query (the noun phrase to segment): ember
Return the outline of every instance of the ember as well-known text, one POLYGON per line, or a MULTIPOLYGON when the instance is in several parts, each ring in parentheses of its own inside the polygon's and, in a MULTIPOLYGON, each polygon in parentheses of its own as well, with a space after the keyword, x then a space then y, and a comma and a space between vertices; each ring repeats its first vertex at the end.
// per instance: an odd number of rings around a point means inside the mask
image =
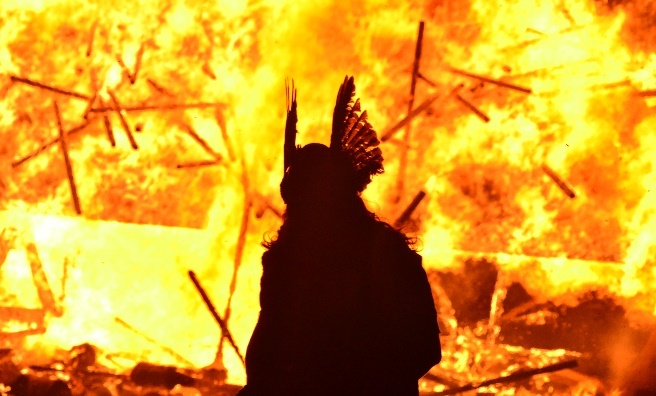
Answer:
POLYGON ((445 358, 419 382, 426 396, 471 391, 508 394, 581 394, 656 391, 649 364, 656 359, 656 203, 656 27, 652 3, 647 0, 616 1, 568 0, 557 2, 471 0, 460 2, 414 0, 395 4, 366 0, 356 7, 338 2, 237 1, 199 4, 184 1, 115 3, 98 1, 58 0, 4 1, 0 16, 0 296, 0 393, 18 395, 99 395, 234 394, 246 380, 241 357, 257 319, 263 236, 269 240, 285 215, 279 189, 284 123, 284 80, 291 77, 303 99, 299 104, 299 140, 327 142, 335 88, 346 74, 354 75, 380 138, 386 170, 364 193, 371 210, 416 237, 438 309, 445 358), (189 269, 203 281, 203 299, 187 277, 189 269))

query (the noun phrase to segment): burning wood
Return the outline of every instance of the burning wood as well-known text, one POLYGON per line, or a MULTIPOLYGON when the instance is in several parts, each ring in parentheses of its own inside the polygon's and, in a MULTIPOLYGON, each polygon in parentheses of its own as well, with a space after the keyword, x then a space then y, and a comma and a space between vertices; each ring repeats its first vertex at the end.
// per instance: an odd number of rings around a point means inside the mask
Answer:
POLYGON ((435 301, 441 331, 448 335, 451 334, 456 334, 458 327, 458 323, 453 305, 448 295, 442 286, 439 277, 434 273, 429 275, 429 279, 431 287, 431 292, 435 301))
POLYGON ((421 73, 418 73, 417 76, 429 85, 433 87, 437 87, 439 85, 430 79, 421 73))
POLYGON ((554 182, 569 198, 573 199, 577 196, 571 186, 554 171, 547 165, 543 163, 542 169, 554 182))
MULTIPOLYGON (((74 394, 78 395, 82 394, 105 395, 109 394, 104 382, 110 382, 123 384, 130 380, 127 375, 115 374, 103 369, 97 370, 100 366, 97 362, 97 349, 89 343, 73 346, 64 358, 49 365, 31 365, 21 371, 24 376, 23 380, 28 380, 26 393, 17 392, 16 395, 57 395, 57 396, 74 394), (59 389, 55 392, 46 388, 34 391, 33 381, 46 383, 54 381, 61 381, 59 389), (105 393, 100 391, 105 389, 105 393)), ((9 386, 13 387, 20 387, 24 385, 17 381, 9 386)))
POLYGON ((173 96, 170 92, 150 78, 149 77, 146 81, 152 88, 158 92, 170 97, 174 97, 173 96))
POLYGON ((424 26, 424 21, 420 21, 418 29, 418 33, 415 51, 413 66, 412 77, 411 81, 410 98, 408 108, 408 113, 412 110, 414 99, 416 84, 418 75, 422 49, 424 26))
POLYGON ((217 165, 221 164, 221 161, 217 160, 200 160, 202 161, 197 161, 178 164, 175 168, 180 169, 199 168, 217 165))
POLYGON ((486 123, 490 121, 490 118, 482 111, 470 102, 464 98, 459 94, 456 94, 455 96, 457 100, 461 102, 463 104, 476 115, 480 118, 486 123))
POLYGON ((222 156, 211 148, 211 146, 201 137, 198 134, 191 126, 183 122, 181 125, 185 132, 189 135, 210 155, 215 158, 216 162, 220 162, 222 160, 222 156))
POLYGON ((207 307, 210 312, 218 324, 221 330, 222 334, 222 338, 226 338, 233 348, 235 352, 240 359, 242 364, 246 365, 244 359, 229 330, 225 321, 220 317, 211 301, 203 288, 197 278, 194 272, 190 270, 188 274, 191 280, 201 296, 207 307))
MULTIPOLYGON (((550 266, 558 265, 560 258, 556 256, 543 256, 519 254, 513 254, 498 252, 487 252, 471 251, 455 249, 447 249, 445 253, 457 255, 463 259, 489 260, 499 262, 506 262, 510 261, 515 262, 539 262, 543 265, 550 266)), ((603 268, 603 272, 610 271, 619 271, 614 275, 621 278, 621 272, 620 267, 623 262, 615 261, 607 261, 580 259, 575 259, 569 258, 568 260, 571 264, 589 267, 603 268)))
MULTIPOLYGON (((400 199, 404 188, 405 175, 407 166, 409 146, 411 141, 412 123, 411 125, 411 119, 406 123, 403 140, 404 144, 400 151, 399 164, 399 170, 397 175, 396 192, 395 200, 397 203, 400 199)), ((412 72, 410 92, 410 98, 408 104, 408 114, 412 113, 412 109, 414 105, 415 92, 418 75, 421 56, 424 27, 424 23, 422 20, 419 25, 412 72)))
POLYGON ((215 118, 219 127, 219 128, 231 161, 235 161, 236 157, 231 141, 227 132, 227 128, 224 113, 224 107, 226 106, 221 105, 217 105, 215 109, 215 118))
POLYGON ((272 213, 278 218, 282 219, 284 211, 280 209, 273 205, 273 204, 269 198, 259 193, 253 192, 254 196, 263 203, 260 210, 256 211, 256 216, 259 220, 263 215, 265 210, 269 210, 272 213))
POLYGON ((136 384, 142 386, 164 387, 169 390, 174 388, 177 385, 189 387, 196 385, 196 380, 192 377, 179 371, 176 367, 170 366, 161 366, 143 362, 139 362, 133 369, 130 375, 130 379, 136 384))
POLYGON ((139 48, 136 54, 136 56, 133 75, 132 73, 131 78, 131 82, 133 85, 136 81, 138 74, 140 70, 145 47, 145 43, 142 43, 139 48))
POLYGON ((51 86, 38 82, 32 80, 11 75, 10 78, 12 82, 18 82, 35 87, 53 92, 83 100, 87 101, 91 100, 89 96, 75 92, 69 91, 59 88, 51 86))
POLYGON ((401 228, 410 218, 410 217, 424 198, 426 195, 426 191, 420 190, 414 197, 411 202, 396 220, 393 224, 395 228, 401 228))
MULTIPOLYGON (((0 350, 0 384, 11 389, 8 394, 16 396, 54 396, 87 395, 103 396, 116 394, 136 396, 141 395, 169 395, 171 390, 177 386, 195 388, 197 394, 209 394, 223 396, 234 396, 242 387, 225 383, 225 375, 212 368, 200 370, 161 365, 141 361, 123 373, 117 374, 99 364, 97 360, 97 348, 87 343, 75 346, 67 352, 65 357, 50 364, 22 366, 13 351, 8 349, 0 350)), ((104 357, 110 360, 110 354, 104 357)))
MULTIPOLYGON (((577 87, 573 90, 580 91, 585 90, 593 92, 623 88, 631 88, 632 84, 630 80, 623 80, 606 83, 598 83, 592 84, 582 87, 577 87)), ((567 92, 568 89, 561 87, 556 88, 558 89, 548 90, 542 90, 536 94, 542 97, 553 97, 562 94, 563 92, 567 92)), ((636 92, 637 96, 643 96, 640 92, 636 92)))
POLYGON ((589 87, 589 89, 593 90, 595 89, 599 90, 604 89, 611 89, 618 88, 631 87, 632 85, 631 81, 627 79, 623 79, 625 80, 616 81, 608 83, 596 84, 589 87))
POLYGON ((71 390, 65 380, 52 376, 42 376, 26 374, 22 374, 11 386, 12 395, 31 396, 47 396, 51 395, 62 396, 68 396, 72 395, 71 390))
POLYGON ((91 368, 97 361, 97 352, 95 347, 88 343, 84 343, 79 345, 74 346, 69 352, 67 362, 70 367, 75 371, 83 371, 88 372, 91 368))
POLYGON ((54 102, 54 107, 58 126, 59 130, 59 141, 63 156, 70 188, 74 206, 76 212, 78 215, 82 214, 78 195, 71 162, 69 156, 66 140, 66 133, 62 125, 61 117, 59 109, 57 102, 54 102))
POLYGON ((444 396, 462 393, 473 390, 498 384, 517 382, 537 375, 550 373, 566 369, 577 367, 579 363, 575 360, 570 360, 535 369, 520 370, 509 375, 481 382, 477 384, 471 383, 461 387, 439 392, 422 392, 422 396, 444 396))
POLYGON ((207 76, 214 80, 218 79, 217 78, 216 74, 213 72, 209 64, 208 63, 204 63, 201 69, 207 76))
POLYGON ((505 312, 498 318, 502 321, 508 321, 512 320, 539 306, 540 302, 536 301, 528 301, 515 307, 505 312))
POLYGON ((482 81, 500 86, 506 88, 518 91, 523 93, 530 94, 532 93, 532 89, 509 83, 496 79, 472 73, 467 72, 456 68, 449 68, 448 70, 453 73, 467 77, 473 78, 482 81))
POLYGON ((61 287, 61 294, 58 300, 58 306, 63 306, 66 296, 66 289, 68 278, 68 272, 70 264, 71 258, 67 255, 64 259, 62 268, 61 287))
POLYGON ((444 102, 455 94, 465 85, 459 84, 450 90, 450 91, 446 96, 441 93, 437 93, 425 100, 403 119, 396 124, 388 128, 385 132, 381 134, 381 141, 385 142, 392 137, 402 128, 413 119, 429 108, 436 100, 441 98, 440 102, 444 102))
POLYGON ((23 330, 2 333, 0 339, 4 343, 9 343, 9 344, 22 342, 27 336, 38 335, 45 334, 47 329, 43 324, 41 326, 34 328, 23 330))
POLYGON ((95 91, 93 95, 89 101, 86 108, 83 114, 83 118, 86 120, 87 120, 92 109, 98 96, 98 91, 95 91))
MULTIPOLYGON (((35 157, 44 151, 48 148, 60 142, 61 138, 57 137, 48 142, 44 144, 32 153, 20 159, 13 161, 11 165, 14 169, 27 161, 35 157)), ((68 131, 66 135, 70 137, 70 136, 79 132, 83 130, 91 123, 96 119, 90 119, 75 127, 68 131)))
MULTIPOLYGON (((202 102, 200 103, 179 103, 156 105, 127 106, 122 107, 121 110, 127 112, 151 111, 170 110, 180 109, 201 108, 199 109, 214 107, 218 105, 224 105, 221 103, 208 103, 202 102)), ((101 107, 90 110, 93 112, 109 112, 116 111, 111 107, 101 107)))
POLYGON ((0 268, 3 265, 7 257, 9 251, 15 247, 16 242, 18 238, 18 231, 15 227, 9 226, 5 226, 0 232, 0 268))
POLYGON ((121 55, 119 54, 116 55, 116 59, 118 63, 129 80, 132 85, 136 82, 137 76, 140 69, 144 50, 145 47, 143 42, 136 54, 135 61, 134 70, 135 71, 131 72, 124 62, 121 55))
MULTIPOLYGON (((462 103, 470 110, 485 122, 489 122, 490 118, 486 114, 476 107, 470 102, 462 97, 460 94, 456 94, 456 98, 462 103)), ((437 84, 425 76, 420 74, 419 77, 425 81, 425 82, 434 87, 438 85, 437 84)))
POLYGON ((189 367, 193 367, 195 365, 171 348, 158 342, 152 338, 137 329, 119 317, 115 317, 114 320, 119 324, 127 329, 143 338, 147 341, 163 350, 175 358, 181 363, 183 363, 189 367))
POLYGON ((113 92, 108 90, 108 94, 109 94, 112 101, 113 106, 112 106, 115 112, 118 116, 121 122, 123 128, 130 142, 131 146, 134 150, 138 150, 138 145, 135 139, 125 118, 122 113, 123 108, 121 106, 113 92))
POLYGON ((19 378, 21 374, 20 369, 17 364, 13 361, 12 356, 12 351, 9 349, 2 349, 0 352, 0 384, 12 384, 19 378))
MULTIPOLYGON (((110 119, 108 114, 103 114, 103 121, 105 129, 106 132, 110 143, 112 147, 116 147, 116 142, 113 130, 110 119)), ((99 97, 100 104, 104 106, 104 101, 99 97)))
POLYGON ((57 305, 51 288, 43 268, 42 263, 35 245, 33 241, 26 241, 24 249, 25 247, 26 256, 29 262, 34 284, 36 286, 38 296, 45 310, 51 313, 56 317, 61 317, 63 314, 63 309, 57 305))
POLYGON ((424 375, 423 378, 440 384, 445 385, 450 388, 456 388, 460 386, 460 384, 445 376, 436 374, 429 372, 424 375))
MULTIPOLYGON (((249 184, 248 171, 246 164, 242 157, 242 174, 241 176, 244 193, 244 207, 235 252, 234 266, 230 284, 229 295, 224 315, 225 320, 228 321, 231 314, 231 306, 237 284, 237 275, 242 261, 244 248, 246 243, 248 227, 253 205, 249 184)), ((223 336, 218 349, 221 350, 223 341, 223 336)))
MULTIPOLYGON (((33 308, 11 307, 0 306, 0 317, 4 320, 15 320, 24 323, 29 329, 30 334, 39 334, 45 332, 45 319, 46 313, 44 309, 40 308, 33 308)), ((11 333, 4 332, 0 333, 0 338, 4 338, 11 333)))
POLYGON ((123 74, 127 77, 131 84, 134 84, 133 80, 132 75, 129 69, 125 64, 120 53, 115 56, 117 62, 123 71, 123 74))
POLYGON ((86 57, 90 57, 92 52, 95 36, 96 31, 98 24, 98 20, 95 20, 92 25, 91 28, 88 38, 86 53, 86 57))

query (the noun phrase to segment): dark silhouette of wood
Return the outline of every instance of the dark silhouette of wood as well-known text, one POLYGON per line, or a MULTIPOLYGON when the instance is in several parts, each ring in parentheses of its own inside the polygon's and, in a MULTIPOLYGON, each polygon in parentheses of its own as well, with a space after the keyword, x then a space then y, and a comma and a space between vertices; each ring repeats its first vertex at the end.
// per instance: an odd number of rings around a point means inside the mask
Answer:
POLYGON ((177 352, 171 348, 158 342, 146 334, 140 331, 133 326, 122 319, 118 317, 114 317, 115 322, 119 324, 134 333, 138 335, 152 344, 155 345, 175 358, 180 362, 185 364, 189 367, 194 367, 195 365, 177 352))
MULTIPOLYGON (((40 147, 30 154, 26 156, 12 162, 11 167, 15 168, 30 160, 34 158, 44 151, 50 147, 55 145, 61 141, 59 136, 44 144, 40 147)), ((90 119, 75 127, 68 131, 67 136, 69 137, 83 130, 91 123, 96 120, 95 119, 90 119)))
POLYGON ((201 137, 198 134, 189 124, 183 123, 182 126, 183 130, 195 141, 209 154, 214 157, 217 162, 222 160, 222 156, 218 153, 201 137))
POLYGON ((454 95, 458 101, 465 105, 465 106, 482 120, 487 123, 491 120, 490 119, 484 112, 479 109, 469 101, 464 98, 459 94, 454 95))
POLYGON ((418 206, 425 197, 427 192, 421 190, 415 195, 410 203, 404 210, 394 223, 394 228, 401 228, 410 218, 418 206))
POLYGON ((95 38, 95 34, 97 29, 98 24, 98 20, 95 20, 92 25, 90 31, 88 41, 87 43, 86 56, 90 58, 92 51, 95 38))
POLYGON ((450 90, 450 92, 446 95, 441 92, 435 94, 425 100, 408 114, 406 117, 387 129, 382 134, 381 141, 384 142, 392 138, 395 134, 416 117, 425 111, 435 102, 439 99, 445 100, 451 97, 459 91, 464 85, 460 84, 450 90))
POLYGON ((48 85, 33 80, 12 75, 10 78, 12 82, 18 82, 35 87, 45 90, 68 96, 87 101, 91 99, 89 96, 75 92, 66 90, 48 85))
MULTIPOLYGON (((202 102, 198 103, 178 103, 155 105, 149 105, 127 106, 122 107, 122 110, 126 112, 155 111, 172 110, 180 109, 199 108, 209 108, 217 106, 220 103, 209 103, 202 102)), ((113 108, 104 106, 103 107, 97 108, 92 109, 91 112, 111 112, 115 111, 113 108)))
MULTIPOLYGON (((405 130, 403 138, 404 146, 401 148, 399 158, 399 169, 397 177, 396 194, 395 201, 398 202, 403 194, 408 157, 408 153, 410 145, 412 129, 411 118, 405 125, 405 130)), ((418 77, 421 57, 424 28, 424 22, 420 21, 419 25, 412 71, 410 94, 407 113, 412 113, 415 97, 416 84, 418 77)))
POLYGON ((177 169, 181 169, 202 168, 217 165, 218 165, 222 162, 218 160, 198 160, 200 161, 187 162, 178 164, 176 167, 177 169))
POLYGON ((83 114, 83 118, 86 120, 87 120, 92 109, 98 96, 98 91, 95 91, 93 95, 89 101, 85 110, 83 114))
POLYGON ((532 89, 509 83, 496 79, 472 73, 467 72, 463 70, 455 68, 449 68, 449 71, 456 74, 476 79, 502 87, 510 89, 521 92, 527 94, 532 94, 532 89))
POLYGON ((520 370, 509 375, 492 379, 476 384, 471 383, 464 386, 439 392, 422 392, 420 396, 442 396, 458 394, 484 387, 505 383, 511 383, 527 379, 536 375, 550 373, 566 369, 577 367, 579 363, 575 360, 568 361, 565 361, 535 369, 520 370))
POLYGON ((240 360, 245 366, 245 362, 243 357, 230 332, 226 323, 219 315, 204 289, 201 285, 194 272, 190 270, 188 274, 191 280, 201 296, 208 309, 218 324, 222 332, 222 338, 226 338, 233 348, 240 360))
POLYGON ((565 180, 558 175, 555 171, 551 169, 548 165, 544 164, 541 168, 554 182, 570 199, 574 199, 576 197, 576 193, 574 191, 565 180))
POLYGON ((118 100, 113 92, 107 91, 110 96, 113 106, 115 112, 118 116, 120 120, 122 126, 127 136, 132 148, 136 150, 139 148, 137 143, 130 128, 130 127, 122 113, 122 108, 118 100))
POLYGON ((54 102, 54 106, 59 132, 59 141, 63 156, 70 189, 75 210, 78 215, 82 214, 77 188, 68 151, 66 139, 66 133, 63 128, 59 108, 56 101, 54 102))

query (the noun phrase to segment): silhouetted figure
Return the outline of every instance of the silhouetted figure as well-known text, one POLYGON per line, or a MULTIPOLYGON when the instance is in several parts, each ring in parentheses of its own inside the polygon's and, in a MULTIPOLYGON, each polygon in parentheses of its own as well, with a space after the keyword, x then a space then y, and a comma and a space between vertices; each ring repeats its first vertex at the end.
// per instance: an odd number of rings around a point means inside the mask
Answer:
POLYGON ((359 101, 353 102, 355 88, 352 77, 346 79, 340 88, 335 109, 330 147, 315 143, 299 148, 295 146, 296 122, 296 103, 294 90, 288 108, 285 144, 285 175, 281 184, 281 195, 287 206, 285 220, 275 241, 264 244, 269 249, 264 253, 260 296, 261 312, 246 353, 247 386, 239 393, 243 396, 281 395, 417 395, 419 378, 442 359, 437 318, 428 280, 421 264, 421 257, 409 247, 406 237, 368 211, 359 195, 371 180, 371 176, 382 172, 382 158, 375 132, 366 120, 366 112, 360 114, 359 101))

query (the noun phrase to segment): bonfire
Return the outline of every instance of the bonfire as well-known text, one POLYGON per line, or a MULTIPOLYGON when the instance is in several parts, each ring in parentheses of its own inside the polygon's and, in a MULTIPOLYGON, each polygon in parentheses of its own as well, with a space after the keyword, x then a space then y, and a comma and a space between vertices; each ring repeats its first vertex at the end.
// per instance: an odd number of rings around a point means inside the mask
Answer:
POLYGON ((198 2, 176 0, 123 2, 26 0, 3 2, 0 13, 0 393, 18 395, 231 395, 246 381, 242 357, 258 315, 261 242, 279 227, 285 210, 279 192, 285 110, 284 83, 290 77, 303 94, 300 142, 327 142, 335 88, 346 74, 355 76, 372 123, 380 133, 386 170, 363 194, 370 209, 417 240, 438 309, 445 358, 419 382, 422 395, 439 395, 469 392, 512 394, 628 394, 656 388, 649 366, 656 360, 656 99, 656 11, 648 0, 481 1, 339 2, 250 1, 198 2))

